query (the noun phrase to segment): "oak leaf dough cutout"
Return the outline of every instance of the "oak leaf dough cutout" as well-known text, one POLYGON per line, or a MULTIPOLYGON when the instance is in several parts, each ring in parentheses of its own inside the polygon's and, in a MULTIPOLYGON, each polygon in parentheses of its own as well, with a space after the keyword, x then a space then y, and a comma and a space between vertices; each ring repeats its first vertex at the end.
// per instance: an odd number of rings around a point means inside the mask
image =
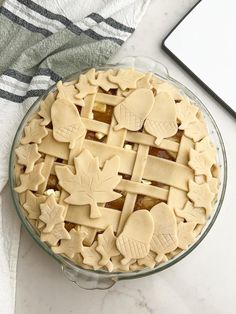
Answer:
POLYGON ((175 212, 178 217, 182 217, 183 218, 188 222, 193 222, 197 224, 204 224, 206 221, 206 212, 204 208, 200 207, 194 207, 192 203, 193 202, 187 201, 183 209, 175 209, 175 212))
POLYGON ((115 256, 120 255, 120 253, 116 246, 116 238, 113 232, 113 229, 111 225, 101 234, 98 234, 98 245, 95 249, 100 253, 102 257, 99 263, 102 266, 106 266, 110 272, 113 270, 113 266, 111 261, 110 260, 111 257, 115 256))
POLYGON ((71 239, 71 237, 69 233, 65 228, 65 223, 63 222, 56 224, 53 228, 50 233, 41 232, 41 233, 40 237, 41 241, 46 242, 50 245, 52 246, 56 246, 59 240, 67 239, 71 239))
POLYGON ((125 264, 129 263, 132 259, 143 258, 147 256, 149 252, 150 248, 150 242, 152 238, 154 229, 154 224, 152 216, 148 210, 139 210, 132 213, 127 220, 122 233, 118 237, 116 241, 117 248, 124 257, 121 261, 121 264, 125 265, 125 264))
POLYGON ((57 84, 58 93, 57 95, 57 99, 65 99, 69 101, 75 105, 78 105, 83 107, 85 104, 83 99, 79 99, 75 97, 78 93, 78 91, 75 87, 74 85, 67 85, 61 81, 60 80, 57 84))
POLYGON ((137 131, 142 128, 144 121, 150 112, 153 106, 154 101, 154 97, 152 91, 147 89, 137 89, 128 96, 118 105, 114 109, 114 115, 118 123, 118 124, 113 127, 115 131, 125 128, 131 131, 137 131))
POLYGON ((177 230, 177 225, 175 216, 173 211, 166 203, 162 202, 153 207, 150 211, 154 221, 154 233, 151 242, 151 250, 157 254, 156 261, 162 259, 165 254, 170 252, 176 249, 178 245, 177 230))
POLYGON ((85 149, 76 157, 74 159, 76 173, 74 175, 68 166, 56 166, 55 169, 57 177, 58 177, 60 186, 68 192, 71 195, 65 199, 66 203, 74 205, 83 205, 90 204, 90 218, 97 218, 101 216, 101 214, 96 203, 105 203, 119 198, 121 195, 113 190, 121 180, 121 176, 118 175, 119 165, 120 161, 118 156, 115 156, 105 162, 102 170, 99 169, 99 162, 98 157, 94 158, 90 152, 85 149))
POLYGON ((83 124, 76 106, 69 101, 64 99, 57 99, 53 104, 51 109, 51 113, 53 128, 53 136, 57 141, 62 142, 66 142, 70 143, 68 148, 72 149, 75 147, 76 141, 84 135, 86 131, 84 124, 83 124))
POLYGON ((40 124, 43 122, 43 119, 32 119, 29 123, 29 124, 25 126, 24 130, 25 136, 21 138, 20 143, 23 144, 28 144, 32 142, 35 143, 39 144, 41 143, 43 138, 47 136, 48 132, 45 127, 40 124))
POLYGON ((197 120, 188 124, 186 128, 185 126, 184 133, 185 135, 190 138, 193 139, 194 142, 197 142, 204 138, 206 135, 207 137, 207 131, 206 126, 204 122, 198 119, 197 120))
POLYGON ((209 152, 207 153, 211 156, 212 160, 216 161, 216 150, 212 143, 211 142, 208 136, 205 136, 201 141, 196 143, 195 146, 195 148, 199 153, 204 152, 209 152))
POLYGON ((155 101, 151 111, 148 115, 144 124, 145 131, 152 135, 156 137, 155 144, 159 145, 164 138, 170 137, 176 134, 178 130, 178 127, 176 121, 176 105, 173 99, 166 93, 161 92, 155 97, 155 101))
POLYGON ((77 226, 77 229, 71 229, 69 233, 70 237, 70 239, 62 239, 59 246, 53 246, 52 249, 54 253, 59 254, 64 254, 70 258, 73 258, 76 253, 81 253, 83 248, 83 240, 85 239, 86 235, 86 233, 85 232, 81 232, 79 228, 77 226))
POLYGON ((24 209, 28 212, 28 218, 33 219, 38 219, 40 215, 41 211, 40 210, 40 204, 46 201, 46 196, 41 195, 39 196, 34 195, 29 189, 26 193, 26 201, 23 205, 24 209))
POLYGON ((51 121, 51 107, 53 103, 55 100, 55 95, 52 93, 51 93, 41 102, 40 107, 40 109, 38 113, 43 119, 43 121, 41 123, 42 126, 44 126, 48 125, 51 121))
POLYGON ((199 152, 191 148, 190 151, 190 159, 188 163, 189 166, 195 171, 195 175, 205 175, 208 182, 209 181, 210 181, 212 177, 211 168, 215 161, 216 160, 212 159, 208 152, 204 151, 205 152, 199 152))
POLYGON ((94 94, 97 92, 97 86, 94 86, 89 83, 89 79, 88 79, 87 75, 81 74, 80 77, 79 81, 76 85, 75 83, 76 88, 79 90, 79 94, 78 92, 75 97, 78 99, 81 99, 86 97, 87 95, 94 94))
POLYGON ((45 203, 40 204, 41 214, 38 218, 46 224, 46 225, 43 231, 46 233, 51 232, 55 225, 64 221, 64 210, 65 210, 64 206, 57 204, 55 197, 52 193, 47 199, 45 203))
POLYGON ((192 222, 180 222, 178 225, 178 247, 184 250, 187 249, 190 244, 194 242, 195 238, 194 231, 193 233, 195 226, 196 228, 196 223, 192 222))
POLYGON ((20 179, 21 183, 18 187, 14 188, 17 193, 22 193, 27 190, 37 191, 40 184, 44 182, 45 179, 43 175, 42 174, 42 170, 44 166, 44 162, 39 162, 41 163, 36 164, 33 169, 30 173, 24 173, 20 175, 20 179))
POLYGON ((117 84, 113 83, 109 81, 108 76, 113 74, 116 71, 110 70, 106 71, 102 71, 98 73, 97 78, 90 79, 89 82, 93 85, 101 87, 103 90, 108 91, 111 89, 116 89, 118 88, 117 84))
POLYGON ((211 192, 210 187, 209 189, 209 184, 205 183, 201 184, 198 184, 191 180, 189 182, 189 191, 187 195, 189 198, 189 199, 193 201, 195 207, 204 207, 206 211, 206 216, 209 217, 211 211, 213 206, 212 207, 212 202, 215 196, 215 194, 211 192))
POLYGON ((198 107, 197 107, 190 103, 190 101, 186 98, 185 98, 176 104, 177 110, 177 118, 181 123, 181 125, 179 127, 180 130, 184 130, 188 125, 190 123, 196 120, 196 115, 198 111, 198 107))
POLYGON ((90 247, 86 247, 84 246, 81 252, 81 253, 83 257, 83 263, 90 266, 95 270, 96 270, 102 267, 99 262, 101 260, 101 256, 96 249, 97 245, 97 241, 94 241, 92 245, 90 247))
POLYGON ((115 76, 111 74, 108 77, 111 83, 112 82, 118 84, 120 88, 124 91, 124 90, 129 88, 132 89, 136 88, 137 84, 137 81, 145 76, 145 74, 138 72, 131 68, 129 69, 121 69, 117 71, 119 72, 115 76))
POLYGON ((25 173, 28 173, 32 171, 34 167, 35 162, 41 157, 41 155, 38 151, 38 147, 36 143, 32 144, 21 145, 17 148, 15 150, 16 154, 18 158, 18 163, 26 166, 25 173))

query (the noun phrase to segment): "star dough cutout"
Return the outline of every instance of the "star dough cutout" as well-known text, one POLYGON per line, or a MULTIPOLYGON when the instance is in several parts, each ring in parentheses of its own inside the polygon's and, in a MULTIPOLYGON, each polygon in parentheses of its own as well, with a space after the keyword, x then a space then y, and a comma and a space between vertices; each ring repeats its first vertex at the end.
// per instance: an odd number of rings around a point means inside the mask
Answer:
POLYGON ((187 195, 193 202, 195 207, 204 207, 206 210, 206 214, 208 218, 209 216, 209 215, 212 209, 212 201, 214 200, 215 194, 211 192, 211 191, 208 184, 207 183, 199 184, 195 183, 194 181, 190 180, 189 183, 189 192, 187 195))
POLYGON ((32 171, 35 163, 41 156, 42 155, 38 152, 38 148, 37 144, 27 144, 25 145, 20 145, 15 151, 18 158, 18 163, 26 166, 25 173, 28 173, 32 171))
POLYGON ((44 222, 46 226, 43 231, 47 233, 52 231, 55 225, 64 221, 64 213, 65 207, 56 203, 55 197, 52 193, 47 199, 45 203, 40 204, 41 214, 39 217, 40 220, 44 222))
POLYGON ((23 205, 24 209, 29 213, 28 218, 33 219, 38 219, 40 215, 41 211, 40 210, 40 204, 44 202, 46 200, 46 196, 40 195, 41 196, 37 196, 29 190, 26 193, 26 201, 23 205))
POLYGON ((110 74, 108 77, 110 81, 119 85, 119 86, 123 91, 128 88, 136 88, 137 84, 137 81, 145 76, 145 74, 138 72, 131 68, 129 69, 120 69, 117 74, 116 76, 110 74))

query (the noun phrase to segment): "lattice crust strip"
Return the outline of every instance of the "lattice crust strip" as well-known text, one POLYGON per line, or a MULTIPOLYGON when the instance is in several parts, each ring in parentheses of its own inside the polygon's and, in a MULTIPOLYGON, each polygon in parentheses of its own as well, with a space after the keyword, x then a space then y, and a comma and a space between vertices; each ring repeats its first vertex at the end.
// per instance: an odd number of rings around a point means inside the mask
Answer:
POLYGON ((149 73, 145 74, 132 69, 117 69, 97 72, 92 69, 75 81, 57 84, 58 92, 51 93, 42 103, 39 110, 30 120, 24 131, 15 169, 17 192, 25 214, 44 242, 51 246, 54 252, 63 254, 82 267, 92 269, 103 269, 121 271, 137 270, 157 265, 175 256, 195 240, 210 213, 216 197, 219 184, 215 150, 208 137, 206 127, 198 108, 193 104, 173 86, 149 73), (34 159, 27 162, 27 152, 34 151, 34 159), (96 206, 96 216, 92 216, 92 206, 96 206), (66 121, 66 117, 70 117, 71 121, 66 121))

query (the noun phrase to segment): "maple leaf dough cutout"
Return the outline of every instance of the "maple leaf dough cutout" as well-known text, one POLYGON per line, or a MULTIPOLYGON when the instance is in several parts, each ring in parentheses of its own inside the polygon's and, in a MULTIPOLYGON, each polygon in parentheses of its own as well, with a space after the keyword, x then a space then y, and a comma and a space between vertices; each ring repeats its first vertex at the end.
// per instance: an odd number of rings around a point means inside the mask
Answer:
POLYGON ((97 245, 97 241, 94 241, 92 245, 93 246, 87 247, 84 246, 81 252, 81 253, 83 257, 83 263, 92 267, 93 267, 94 270, 96 270, 102 267, 99 263, 100 259, 101 261, 101 256, 97 251, 96 249, 97 245))
POLYGON ((84 98, 88 95, 97 93, 97 91, 98 87, 96 86, 91 85, 87 76, 83 74, 81 74, 79 80, 80 81, 76 84, 75 85, 78 90, 79 90, 79 94, 78 92, 75 97, 78 99, 80 99, 84 98))
POLYGON ((42 142, 42 138, 46 137, 48 134, 48 132, 45 127, 40 124, 43 122, 43 119, 32 119, 29 123, 29 124, 25 126, 24 130, 25 136, 21 138, 20 143, 23 144, 28 144, 32 142, 35 143, 39 144, 42 142))
POLYGON ((131 68, 127 69, 119 69, 116 76, 110 74, 108 77, 110 82, 112 82, 118 84, 119 86, 123 91, 128 88, 133 89, 137 87, 137 81, 143 77, 145 76, 145 74, 138 72, 131 68))
POLYGON ((89 82, 93 85, 101 87, 103 90, 108 91, 111 89, 116 89, 118 88, 117 84, 113 83, 109 81, 108 76, 113 74, 116 71, 110 70, 104 72, 103 71, 99 72, 96 79, 94 78, 89 80, 89 82))
POLYGON ((196 227, 196 223, 192 222, 180 222, 178 225, 178 247, 184 250, 186 250, 190 244, 191 244, 195 241, 194 228, 196 227))
POLYGON ((78 227, 77 230, 73 228, 69 231, 70 239, 62 239, 59 246, 53 246, 52 249, 54 253, 59 254, 64 254, 70 258, 73 258, 76 253, 81 253, 83 249, 83 241, 87 234, 84 232, 82 232, 78 227))
POLYGON ((46 226, 43 231, 44 232, 46 233, 51 232, 55 225, 64 221, 64 206, 57 204, 55 197, 52 193, 47 199, 45 203, 40 204, 41 214, 39 217, 40 220, 44 222, 46 226))
POLYGON ((48 125, 51 121, 51 107, 53 103, 55 100, 55 95, 53 93, 49 93, 47 97, 41 102, 40 107, 40 111, 39 109, 38 113, 43 119, 43 121, 41 123, 42 126, 44 126, 48 125))
POLYGON ((78 91, 75 87, 74 85, 66 85, 60 81, 57 84, 58 93, 57 95, 57 99, 65 99, 71 102, 76 105, 82 106, 82 108, 85 104, 83 99, 79 99, 75 97, 77 95, 78 91))
POLYGON ((194 142, 198 142, 199 141, 206 136, 207 136, 207 131, 206 126, 204 122, 198 119, 196 121, 189 123, 185 129, 184 130, 184 135, 185 135, 190 138, 193 139, 194 142))
POLYGON ((41 241, 46 242, 50 245, 52 246, 56 246, 59 240, 67 239, 71 239, 71 237, 69 233, 65 228, 65 223, 63 222, 56 224, 53 228, 50 233, 41 232, 40 239, 41 241))
POLYGON ((159 145, 164 138, 170 137, 176 134, 178 130, 178 127, 176 121, 176 105, 172 97, 165 93, 162 92, 157 94, 155 98, 155 102, 150 113, 149 114, 144 124, 144 129, 150 134, 156 137, 155 144, 159 145))
POLYGON ((142 266, 146 266, 150 268, 154 268, 156 264, 156 253, 155 253, 151 251, 150 251, 146 257, 142 258, 137 260, 138 265, 142 266))
POLYGON ((195 183, 194 181, 190 180, 189 183, 189 191, 187 195, 189 198, 189 199, 193 201, 195 207, 203 207, 205 208, 207 217, 209 217, 209 215, 212 209, 212 201, 214 200, 215 194, 211 192, 211 191, 208 184, 207 183, 199 184, 195 183))
POLYGON ((188 163, 188 164, 194 171, 196 176, 197 175, 205 175, 208 182, 209 181, 210 181, 212 177, 211 168, 215 161, 216 160, 212 160, 211 155, 207 152, 205 151, 200 153, 197 151, 191 148, 190 151, 190 159, 188 163))
POLYGON ((37 196, 29 190, 26 193, 26 201, 23 205, 24 209, 29 213, 28 218, 33 219, 38 219, 40 215, 41 211, 40 210, 40 204, 44 202, 46 200, 46 196, 37 196))
POLYGON ((121 264, 125 265, 125 264, 129 263, 132 259, 143 258, 148 255, 150 248, 150 242, 152 238, 154 229, 154 224, 152 216, 148 210, 139 210, 132 213, 127 220, 122 233, 118 237, 116 241, 117 248, 124 257, 121 261, 121 264))
POLYGON ((116 247, 116 238, 114 235, 112 226, 110 224, 102 234, 98 234, 97 238, 98 240, 98 245, 95 249, 100 253, 102 257, 99 263, 102 267, 106 265, 109 271, 112 271, 113 268, 112 263, 109 259, 114 256, 120 255, 119 251, 116 247))
POLYGON ((44 182, 45 179, 43 175, 42 174, 42 170, 44 166, 44 162, 42 162, 37 164, 36 164, 33 169, 30 173, 25 173, 20 175, 20 179, 21 183, 20 186, 16 187, 15 190, 17 193, 21 193, 27 190, 37 191, 40 184, 44 182))
POLYGON ((134 131, 141 129, 144 121, 150 112, 153 106, 154 101, 154 97, 152 91, 147 89, 137 89, 128 96, 127 98, 114 108, 114 115, 118 123, 118 124, 114 126, 114 130, 119 130, 126 127, 127 130, 134 131))
POLYGON ((205 136, 201 141, 196 143, 195 146, 195 148, 199 153, 204 152, 209 152, 207 153, 211 156, 212 160, 216 161, 216 150, 212 143, 211 142, 208 136, 205 136))
POLYGON ((190 103, 190 101, 186 98, 185 98, 180 101, 180 102, 176 104, 177 112, 177 118, 181 123, 181 125, 179 127, 180 130, 184 130, 188 125, 190 123, 196 120, 196 115, 198 111, 198 107, 197 107, 190 103))
POLYGON ((204 208, 200 207, 194 207, 192 203, 193 202, 187 201, 183 209, 175 209, 175 211, 176 215, 183 218, 188 222, 193 222, 197 224, 204 224, 206 221, 206 212, 204 208))
POLYGON ((178 245, 177 231, 177 227, 176 218, 172 209, 165 203, 161 202, 153 207, 150 211, 154 221, 154 231, 153 236, 151 242, 151 250, 157 254, 158 260, 162 259, 165 254, 170 252, 176 249, 178 245))
POLYGON ((57 141, 62 142, 66 142, 70 143, 68 148, 72 149, 75 147, 76 141, 84 135, 86 131, 84 124, 83 124, 76 106, 69 101, 64 99, 57 99, 53 104, 51 110, 52 121, 53 127, 53 136, 57 141))
POLYGON ((35 163, 41 156, 41 155, 38 151, 38 145, 36 144, 27 144, 25 145, 21 145, 17 148, 15 150, 16 154, 18 158, 18 163, 26 166, 25 173, 28 173, 32 171, 35 163))
POLYGON ((72 173, 69 167, 65 166, 55 166, 55 170, 58 178, 60 186, 68 192, 71 195, 65 199, 66 203, 74 205, 84 205, 89 204, 91 209, 90 212, 90 218, 97 218, 101 216, 101 214, 97 206, 97 203, 105 203, 121 197, 121 194, 114 192, 113 190, 121 180, 121 176, 117 175, 119 168, 120 160, 118 156, 115 156, 105 162, 102 170, 99 169, 99 163, 98 158, 94 158, 90 152, 85 149, 74 159, 76 174, 72 173))

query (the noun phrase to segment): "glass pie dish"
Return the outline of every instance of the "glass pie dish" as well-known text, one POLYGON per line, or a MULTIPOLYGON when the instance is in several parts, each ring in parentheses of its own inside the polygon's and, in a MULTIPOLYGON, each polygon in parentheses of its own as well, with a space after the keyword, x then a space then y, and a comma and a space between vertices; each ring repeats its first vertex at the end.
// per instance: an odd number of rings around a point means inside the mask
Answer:
MULTIPOLYGON (((197 97, 187 88, 169 76, 168 70, 160 63, 145 57, 127 57, 116 64, 108 64, 103 67, 97 67, 98 70, 104 70, 120 68, 128 68, 132 67, 143 72, 151 72, 157 77, 175 86, 180 90, 182 94, 187 96, 195 105, 199 107, 205 121, 212 142, 217 149, 217 163, 220 168, 220 173, 219 178, 220 184, 217 199, 210 217, 198 235, 194 243, 180 253, 174 256, 166 262, 158 265, 152 269, 145 268, 140 270, 124 272, 114 272, 110 273, 102 270, 87 270, 77 265, 62 255, 55 254, 47 244, 41 241, 39 235, 26 218, 19 201, 19 196, 14 189, 16 185, 14 168, 16 159, 15 153, 15 149, 18 145, 24 128, 29 119, 38 109, 41 101, 45 99, 48 94, 56 90, 56 84, 46 91, 44 95, 39 98, 32 106, 22 121, 17 131, 12 147, 10 159, 9 173, 11 192, 14 203, 18 214, 24 226, 36 242, 50 255, 61 264, 62 269, 67 278, 79 285, 81 287, 87 289, 105 289, 111 287, 116 281, 126 279, 131 279, 150 275, 165 269, 173 265, 189 254, 203 239, 209 231, 217 217, 223 202, 226 187, 227 175, 227 165, 225 149, 221 135, 217 126, 210 113, 197 97)), ((75 73, 64 79, 63 82, 75 80, 79 78, 80 73, 75 73)))

